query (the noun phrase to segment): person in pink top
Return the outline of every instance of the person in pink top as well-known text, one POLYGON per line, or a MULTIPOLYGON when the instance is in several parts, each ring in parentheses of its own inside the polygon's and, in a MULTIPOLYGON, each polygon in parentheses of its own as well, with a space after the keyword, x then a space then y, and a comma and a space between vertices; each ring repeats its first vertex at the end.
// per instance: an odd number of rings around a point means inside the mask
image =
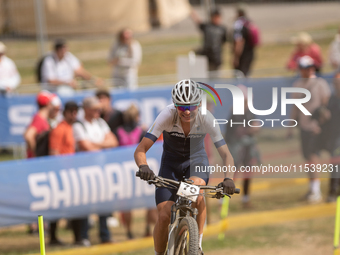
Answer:
POLYGON ((296 37, 292 38, 292 42, 296 45, 296 47, 292 55, 287 64, 287 67, 289 70, 298 71, 299 68, 298 63, 299 59, 304 56, 308 56, 312 58, 314 62, 314 65, 316 73, 320 73, 323 62, 320 46, 313 42, 312 38, 308 33, 302 32, 296 37))

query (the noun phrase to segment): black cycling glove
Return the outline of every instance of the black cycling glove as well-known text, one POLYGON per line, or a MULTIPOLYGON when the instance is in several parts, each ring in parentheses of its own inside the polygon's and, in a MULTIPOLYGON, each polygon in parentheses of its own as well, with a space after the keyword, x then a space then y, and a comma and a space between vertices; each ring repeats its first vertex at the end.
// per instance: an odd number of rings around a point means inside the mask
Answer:
POLYGON ((150 180, 154 180, 155 179, 155 175, 154 172, 150 169, 148 165, 140 165, 139 168, 139 173, 140 173, 139 175, 141 179, 146 181, 150 180))
POLYGON ((224 181, 217 185, 219 186, 216 186, 220 188, 223 187, 223 193, 225 193, 231 195, 235 193, 235 185, 233 180, 229 178, 225 178, 224 181))

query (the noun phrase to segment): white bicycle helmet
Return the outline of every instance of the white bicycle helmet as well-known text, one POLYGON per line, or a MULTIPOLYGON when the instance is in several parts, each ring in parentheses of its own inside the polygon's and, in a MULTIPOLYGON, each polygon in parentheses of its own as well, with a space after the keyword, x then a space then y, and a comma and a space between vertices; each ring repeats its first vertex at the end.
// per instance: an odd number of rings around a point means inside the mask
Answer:
POLYGON ((203 91, 201 90, 199 85, 194 81, 189 79, 179 81, 172 90, 172 98, 174 103, 177 104, 196 104, 200 103, 202 99, 203 91))

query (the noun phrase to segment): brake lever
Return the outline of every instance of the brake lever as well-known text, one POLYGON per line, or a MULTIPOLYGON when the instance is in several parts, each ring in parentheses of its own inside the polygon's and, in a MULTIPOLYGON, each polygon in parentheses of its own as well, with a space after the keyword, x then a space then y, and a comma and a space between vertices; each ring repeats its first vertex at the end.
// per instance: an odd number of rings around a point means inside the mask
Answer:
POLYGON ((154 184, 156 185, 158 182, 157 180, 149 180, 147 181, 149 185, 154 184))
POLYGON ((221 193, 225 196, 228 196, 231 200, 231 195, 225 193, 221 193))
POLYGON ((223 193, 223 192, 218 190, 215 195, 215 196, 212 197, 215 198, 219 199, 223 198, 225 196, 229 197, 231 200, 231 195, 227 194, 228 193, 223 193))

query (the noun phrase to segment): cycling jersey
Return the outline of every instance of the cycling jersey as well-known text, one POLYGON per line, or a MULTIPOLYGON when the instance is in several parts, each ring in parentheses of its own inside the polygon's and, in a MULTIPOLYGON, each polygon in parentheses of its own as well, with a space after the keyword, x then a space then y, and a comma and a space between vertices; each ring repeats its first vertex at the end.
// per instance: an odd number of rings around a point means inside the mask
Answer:
MULTIPOLYGON (((188 178, 195 176, 204 180, 206 184, 208 184, 209 178, 209 172, 204 172, 196 171, 196 166, 208 166, 209 164, 205 149, 204 148, 204 138, 207 133, 209 133, 212 140, 217 148, 225 144, 225 142, 218 126, 213 127, 214 116, 208 111, 206 115, 202 115, 200 111, 198 113, 187 137, 186 138, 182 127, 181 122, 176 109, 173 104, 168 106, 160 113, 151 127, 145 136, 155 142, 159 136, 163 133, 163 152, 159 174, 159 176, 179 181, 183 180, 183 177, 188 178)), ((177 197, 176 190, 162 187, 156 189, 156 205, 165 201, 176 201, 177 197)))
POLYGON ((199 111, 187 137, 186 138, 181 125, 181 122, 174 104, 171 104, 164 109, 158 116, 153 124, 145 136, 155 142, 159 136, 163 133, 163 138, 164 142, 163 147, 163 154, 170 155, 179 155, 186 158, 189 158, 195 155, 206 154, 204 148, 204 138, 207 133, 209 133, 212 140, 217 148, 225 144, 225 142, 221 133, 218 125, 213 126, 214 117, 208 110, 206 115, 202 115, 200 110, 199 111))

